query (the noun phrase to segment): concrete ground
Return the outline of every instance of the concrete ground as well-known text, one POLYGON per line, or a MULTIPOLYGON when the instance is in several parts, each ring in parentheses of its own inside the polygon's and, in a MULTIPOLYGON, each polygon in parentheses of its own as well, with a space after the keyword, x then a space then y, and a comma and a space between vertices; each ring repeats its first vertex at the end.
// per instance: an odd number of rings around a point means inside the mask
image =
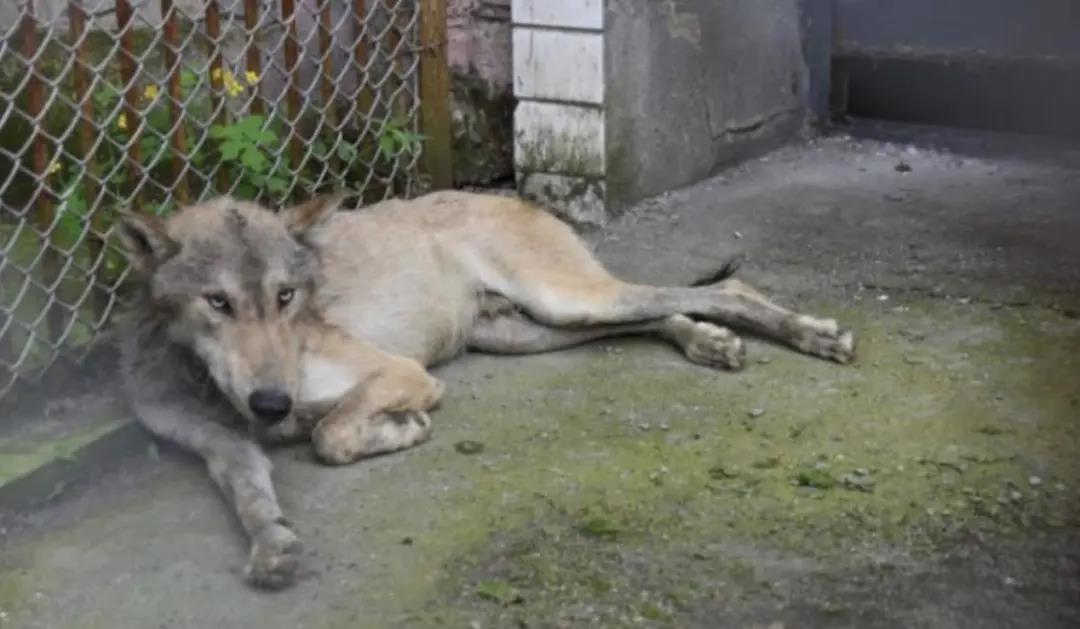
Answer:
MULTIPOLYGON (((817 361, 761 341, 749 342, 750 366, 741 373, 716 372, 687 363, 672 349, 644 339, 619 340, 533 357, 468 356, 438 371, 450 386, 433 441, 417 449, 336 470, 315 464, 306 447, 280 451, 274 457, 282 502, 306 544, 304 578, 293 590, 272 594, 253 592, 239 580, 246 553, 238 529, 196 461, 140 439, 54 484, 43 504, 3 513, 0 564, 0 626, 27 627, 833 627, 1077 627, 1080 619, 1080 158, 1075 152, 945 139, 958 150, 930 148, 919 133, 911 143, 829 138, 786 149, 691 188, 640 204, 597 239, 598 254, 624 277, 651 282, 687 282, 733 251, 749 254, 742 277, 797 309, 836 317, 860 334, 859 359, 847 367, 817 361)), ((65 412, 82 417, 80 403, 65 412)))

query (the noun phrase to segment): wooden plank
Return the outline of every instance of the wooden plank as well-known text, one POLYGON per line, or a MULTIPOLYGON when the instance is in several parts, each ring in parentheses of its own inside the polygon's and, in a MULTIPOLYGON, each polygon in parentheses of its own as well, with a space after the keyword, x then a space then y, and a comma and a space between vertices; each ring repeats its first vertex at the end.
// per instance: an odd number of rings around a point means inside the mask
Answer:
MULTIPOLYGON (((220 7, 217 0, 208 0, 205 13, 207 37, 210 41, 210 67, 211 101, 214 112, 215 124, 225 126, 228 122, 223 93, 223 65, 220 7)), ((217 191, 222 194, 228 191, 230 181, 226 167, 220 166, 214 174, 214 185, 217 191)))
POLYGON ((357 84, 356 105, 358 114, 363 117, 364 121, 360 126, 361 134, 365 136, 372 113, 373 97, 367 74, 368 55, 367 44, 367 30, 366 25, 367 11, 364 0, 353 0, 353 12, 356 23, 354 54, 357 77, 357 84))
POLYGON ((282 21, 286 27, 286 35, 284 45, 284 52, 285 68, 289 75, 287 82, 287 107, 290 138, 289 144, 291 161, 291 167, 296 171, 300 171, 303 154, 303 140, 298 132, 301 103, 301 95, 299 89, 301 77, 298 46, 299 42, 298 31, 295 14, 295 0, 281 0, 282 21))
MULTIPOLYGON (((245 28, 249 39, 246 51, 246 71, 254 73, 257 77, 262 77, 262 58, 258 43, 257 31, 259 27, 259 18, 260 0, 244 0, 244 14, 245 28)), ((260 115, 264 112, 263 103, 260 97, 261 93, 256 86, 256 97, 251 100, 249 111, 253 114, 260 115)), ((237 80, 243 81, 244 77, 239 76, 237 80)))
MULTIPOLYGON (((28 69, 29 77, 27 84, 27 115, 34 123, 34 133, 31 142, 31 168, 39 183, 32 220, 38 232, 38 245, 42 249, 41 264, 41 282, 50 298, 46 303, 46 317, 49 340, 56 344, 64 334, 65 318, 61 306, 52 302, 59 290, 61 265, 58 250, 52 245, 53 225, 55 218, 55 201, 49 189, 50 184, 48 143, 50 142, 46 134, 42 132, 44 112, 45 94, 40 68, 31 65, 28 69)), ((21 56, 29 64, 38 54, 41 43, 38 37, 37 26, 33 11, 33 3, 27 3, 24 16, 20 24, 21 56)))
POLYGON ((87 15, 81 4, 82 0, 69 0, 69 25, 71 45, 75 50, 76 58, 72 68, 73 90, 81 112, 77 140, 79 155, 84 165, 82 184, 90 227, 87 243, 91 261, 91 268, 86 281, 96 283, 95 278, 101 278, 100 286, 95 286, 91 300, 96 327, 100 327, 108 313, 110 302, 104 257, 105 253, 104 235, 108 229, 105 213, 98 202, 100 170, 94 151, 94 140, 96 133, 94 122, 94 107, 90 92, 90 71, 92 60, 86 34, 87 15))
POLYGON ((119 62, 122 82, 125 88, 124 95, 124 106, 122 110, 122 125, 131 135, 128 150, 128 167, 131 180, 135 186, 134 202, 137 207, 143 205, 143 175, 141 165, 141 149, 139 141, 140 124, 138 102, 140 95, 135 79, 137 70, 134 49, 133 11, 128 0, 116 0, 116 14, 119 31, 120 47, 119 62))
POLYGON ((173 176, 173 192, 180 203, 188 204, 191 199, 186 173, 186 162, 188 158, 188 152, 186 144, 186 126, 184 122, 183 97, 181 79, 181 65, 178 52, 179 38, 177 12, 172 0, 161 0, 161 10, 164 21, 163 40, 163 54, 168 75, 169 108, 172 131, 170 139, 172 150, 171 168, 173 176))
MULTIPOLYGON (((340 138, 337 113, 334 98, 334 85, 332 51, 333 40, 331 6, 330 0, 319 0, 319 36, 321 92, 325 126, 332 130, 331 137, 340 138)), ((339 176, 343 175, 340 162, 334 150, 329 159, 331 173, 339 176)))
POLYGON ((421 131, 426 137, 421 158, 421 166, 424 172, 429 175, 433 189, 445 189, 453 186, 450 111, 450 79, 447 52, 446 0, 420 0, 420 44, 422 56, 420 62, 420 109, 421 131))

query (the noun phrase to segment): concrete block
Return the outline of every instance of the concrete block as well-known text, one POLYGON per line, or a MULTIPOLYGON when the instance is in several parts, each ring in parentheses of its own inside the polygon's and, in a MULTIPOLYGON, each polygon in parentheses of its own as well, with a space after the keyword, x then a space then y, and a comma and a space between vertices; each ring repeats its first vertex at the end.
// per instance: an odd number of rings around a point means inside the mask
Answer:
POLYGON ((517 24, 525 24, 541 26, 603 30, 604 0, 512 0, 512 23, 517 24))
POLYGON ((519 191, 522 197, 536 202, 547 208, 561 218, 576 225, 602 226, 608 218, 605 204, 606 186, 603 180, 543 173, 529 173, 521 176, 519 180, 519 191))
POLYGON ((603 52, 603 34, 574 31, 545 30, 515 26, 513 33, 513 57, 514 95, 520 98, 535 98, 565 101, 573 101, 601 105, 604 97, 603 52))
POLYGON ((566 104, 524 101, 518 104, 515 114, 515 165, 520 171, 565 174, 579 176, 604 176, 605 170, 604 112, 598 108, 566 104))

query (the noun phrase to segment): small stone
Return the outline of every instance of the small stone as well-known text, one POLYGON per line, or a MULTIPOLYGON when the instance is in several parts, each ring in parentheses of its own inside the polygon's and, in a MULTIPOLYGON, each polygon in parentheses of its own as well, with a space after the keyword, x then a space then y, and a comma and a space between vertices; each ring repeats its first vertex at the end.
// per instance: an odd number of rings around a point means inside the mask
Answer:
POLYGON ((1008 587, 1015 587, 1019 585, 1018 581, 1011 577, 1005 577, 1003 581, 1004 585, 1008 587))
POLYGON ((771 358, 767 357, 768 356, 764 356, 759 358, 757 362, 760 364, 768 364, 771 362, 771 358))
POLYGON ((647 422, 641 422, 638 424, 638 428, 643 431, 648 431, 651 429, 651 425, 647 422))
POLYGON ((1013 490, 1010 494, 1010 498, 1013 502, 1017 502, 1022 500, 1023 496, 1019 491, 1013 490))
POLYGON ((765 413, 765 409, 758 407, 760 408, 754 408, 748 411, 748 416, 752 418, 757 418, 763 416, 765 413))
POLYGON ((401 544, 404 545, 409 546, 413 544, 413 538, 407 536, 403 538, 402 537, 401 544))
POLYGON ((912 167, 904 161, 900 161, 895 167, 896 172, 906 173, 912 172, 912 167))
POLYGON ((738 476, 737 469, 733 466, 726 466, 722 464, 718 464, 708 469, 709 476, 714 480, 723 480, 735 478, 738 476))
POLYGON ((886 294, 882 294, 877 296, 877 300, 881 302, 887 301, 890 297, 886 294))
POLYGON ((926 364, 926 360, 921 357, 908 354, 903 357, 904 362, 910 365, 922 365, 926 364))
POLYGON ((463 440, 454 444, 454 449, 459 453, 465 455, 474 455, 483 452, 484 446, 481 442, 470 440, 463 440))
POLYGON ((736 231, 732 233, 735 239, 741 239, 743 236, 742 232, 736 231))
POLYGON ((663 431, 667 431, 670 429, 670 425, 665 421, 661 421, 659 424, 659 428, 663 431))
POLYGON ((1042 479, 1037 476, 1031 476, 1028 480, 1029 485, 1033 487, 1039 487, 1042 483, 1042 479))

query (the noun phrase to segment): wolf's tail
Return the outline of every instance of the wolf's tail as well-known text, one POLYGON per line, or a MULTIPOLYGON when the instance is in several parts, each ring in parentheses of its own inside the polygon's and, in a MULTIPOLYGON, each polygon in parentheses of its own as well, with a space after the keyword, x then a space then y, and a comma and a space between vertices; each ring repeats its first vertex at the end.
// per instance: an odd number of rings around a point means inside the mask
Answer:
POLYGON ((690 286, 695 287, 706 286, 720 282, 733 276, 746 260, 745 254, 738 254, 728 259, 719 269, 691 283, 690 286))

